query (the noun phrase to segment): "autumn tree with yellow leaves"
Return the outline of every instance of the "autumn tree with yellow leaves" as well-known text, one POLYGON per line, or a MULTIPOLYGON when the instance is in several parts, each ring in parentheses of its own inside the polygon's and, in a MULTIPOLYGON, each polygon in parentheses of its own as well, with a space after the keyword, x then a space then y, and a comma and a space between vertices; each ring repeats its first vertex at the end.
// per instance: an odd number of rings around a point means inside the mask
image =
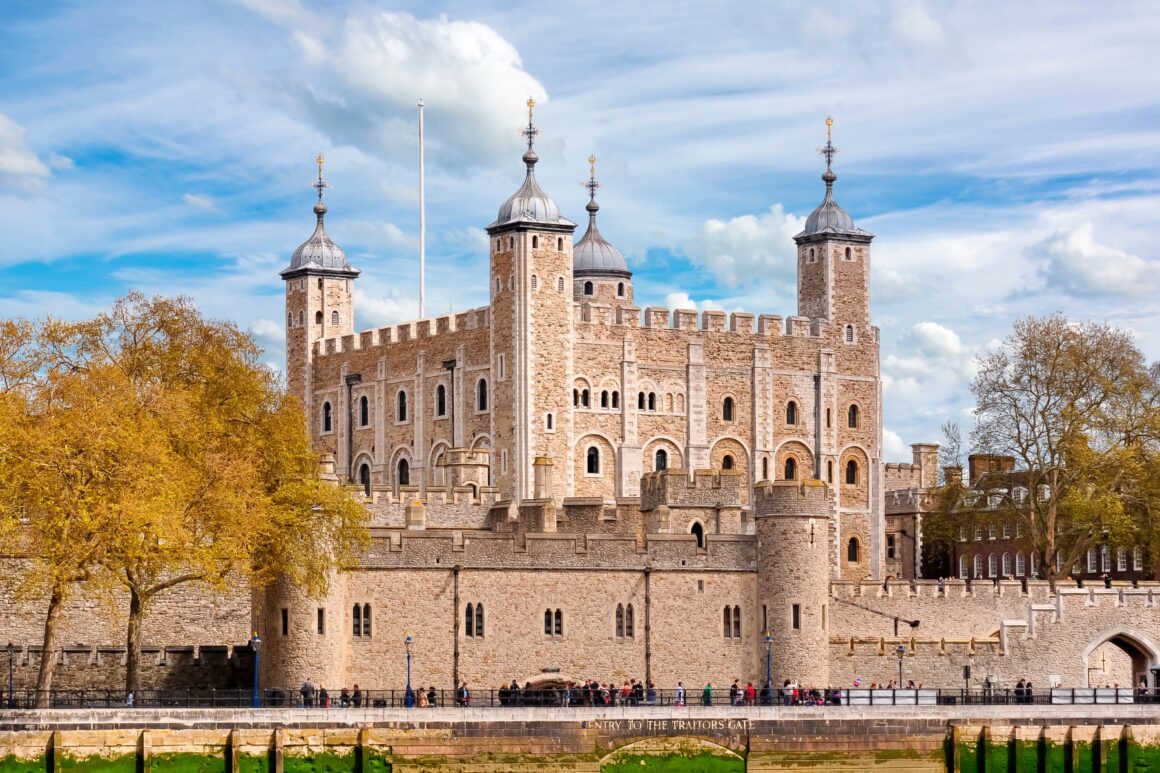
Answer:
MULTIPOLYGON (((132 293, 92 320, 80 322, 8 323, 0 347, 3 428, 0 432, 0 494, 11 506, 6 527, 21 535, 21 552, 31 560, 25 586, 48 592, 44 653, 55 652, 55 629, 63 602, 79 582, 124 589, 128 597, 126 692, 138 691, 142 621, 155 597, 178 585, 197 582, 222 589, 231 579, 245 577, 257 588, 283 575, 317 593, 324 590, 330 570, 351 564, 367 537, 365 510, 343 490, 320 480, 300 405, 283 390, 278 376, 259 362, 260 350, 251 338, 231 324, 204 319, 189 299, 148 298, 132 293)), ((38 689, 46 701, 51 684, 53 657, 43 657, 38 689)))

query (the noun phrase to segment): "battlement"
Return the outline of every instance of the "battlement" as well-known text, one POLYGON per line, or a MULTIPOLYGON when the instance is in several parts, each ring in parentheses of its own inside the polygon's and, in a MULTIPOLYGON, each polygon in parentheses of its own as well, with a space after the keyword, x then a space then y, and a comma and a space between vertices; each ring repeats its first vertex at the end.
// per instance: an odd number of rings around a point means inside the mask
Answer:
POLYGON ((801 516, 828 517, 832 506, 832 496, 829 487, 824 483, 815 479, 804 479, 800 481, 763 481, 754 487, 754 496, 753 509, 755 518, 801 516))
POLYGON ((688 507, 740 507, 742 487, 746 484, 743 475, 735 470, 720 470, 702 469, 694 470, 691 480, 687 469, 668 469, 643 475, 640 482, 641 494, 641 511, 648 511, 663 505, 671 508, 688 507))
POLYGON ((931 505, 932 497, 929 489, 923 488, 907 488, 901 489, 888 490, 885 495, 885 514, 908 513, 927 510, 931 505))
POLYGON ((757 315, 745 312, 728 313, 718 310, 706 310, 698 314, 695 310, 682 308, 672 309, 657 307, 616 306, 596 301, 578 301, 573 304, 573 320, 578 325, 618 326, 651 329, 668 329, 707 332, 729 333, 760 337, 796 337, 819 338, 826 335, 830 324, 828 320, 794 316, 785 317, 767 314, 757 315))
POLYGON ((489 327, 490 306, 485 306, 454 314, 400 323, 396 325, 373 329, 343 336, 321 339, 314 343, 314 357, 319 358, 347 352, 358 351, 417 341, 428 340, 465 331, 472 331, 489 327))

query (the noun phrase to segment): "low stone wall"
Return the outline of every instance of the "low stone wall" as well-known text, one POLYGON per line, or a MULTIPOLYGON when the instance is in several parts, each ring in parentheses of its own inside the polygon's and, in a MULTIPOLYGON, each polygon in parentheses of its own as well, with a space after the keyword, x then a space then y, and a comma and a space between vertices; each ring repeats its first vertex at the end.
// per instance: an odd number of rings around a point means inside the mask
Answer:
POLYGON ((981 771, 1001 770, 1086 771, 1155 770, 1160 762, 1160 718, 1151 706, 1126 705, 1113 707, 1053 706, 701 709, 695 708, 430 710, 141 710, 0 712, 0 771, 142 771, 214 770, 281 773, 316 771, 410 771, 440 769, 460 771, 606 771, 622 769, 657 770, 683 756, 684 769, 732 771, 846 770, 981 771))

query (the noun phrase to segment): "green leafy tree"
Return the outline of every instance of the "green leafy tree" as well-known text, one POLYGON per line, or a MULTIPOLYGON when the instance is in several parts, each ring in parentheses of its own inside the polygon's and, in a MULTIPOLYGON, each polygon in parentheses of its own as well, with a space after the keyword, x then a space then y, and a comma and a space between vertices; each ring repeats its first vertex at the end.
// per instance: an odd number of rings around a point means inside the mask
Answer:
MULTIPOLYGON (((1027 494, 1024 501, 1010 502, 1005 507, 1025 519, 1029 541, 1048 580, 1053 584, 1091 548, 1101 544, 1126 545, 1154 529, 1158 488, 1148 475, 1156 460, 1158 369, 1147 366, 1129 333, 1101 323, 1073 323, 1059 315, 1019 320, 1005 341, 982 358, 971 390, 977 402, 973 444, 983 452, 1012 456, 1027 494)), ((942 506, 967 511, 959 495, 948 492, 942 506)), ((1009 515, 998 508, 995 517, 1009 515)))

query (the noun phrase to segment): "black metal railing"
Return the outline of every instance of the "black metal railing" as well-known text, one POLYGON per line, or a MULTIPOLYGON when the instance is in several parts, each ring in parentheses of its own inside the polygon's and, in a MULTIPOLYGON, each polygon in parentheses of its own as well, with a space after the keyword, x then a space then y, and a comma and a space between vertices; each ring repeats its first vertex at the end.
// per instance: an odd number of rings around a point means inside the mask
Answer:
MULTIPOLYGON (((621 691, 593 690, 574 688, 470 690, 466 696, 460 690, 442 689, 410 692, 403 689, 333 692, 316 690, 312 696, 297 689, 270 688, 260 692, 258 703, 261 708, 371 709, 453 707, 470 708, 563 707, 634 708, 643 706, 700 707, 912 706, 967 705, 1066 705, 1160 703, 1159 691, 1127 688, 981 689, 886 689, 854 688, 771 690, 758 689, 752 694, 731 695, 728 688, 707 693, 702 689, 654 689, 625 696, 621 691)), ((51 690, 45 705, 54 708, 253 708, 253 691, 241 689, 169 689, 161 690, 142 690, 131 696, 120 690, 51 690)), ((11 695, 3 694, 2 705, 12 709, 36 709, 38 694, 36 690, 14 690, 11 695)))

